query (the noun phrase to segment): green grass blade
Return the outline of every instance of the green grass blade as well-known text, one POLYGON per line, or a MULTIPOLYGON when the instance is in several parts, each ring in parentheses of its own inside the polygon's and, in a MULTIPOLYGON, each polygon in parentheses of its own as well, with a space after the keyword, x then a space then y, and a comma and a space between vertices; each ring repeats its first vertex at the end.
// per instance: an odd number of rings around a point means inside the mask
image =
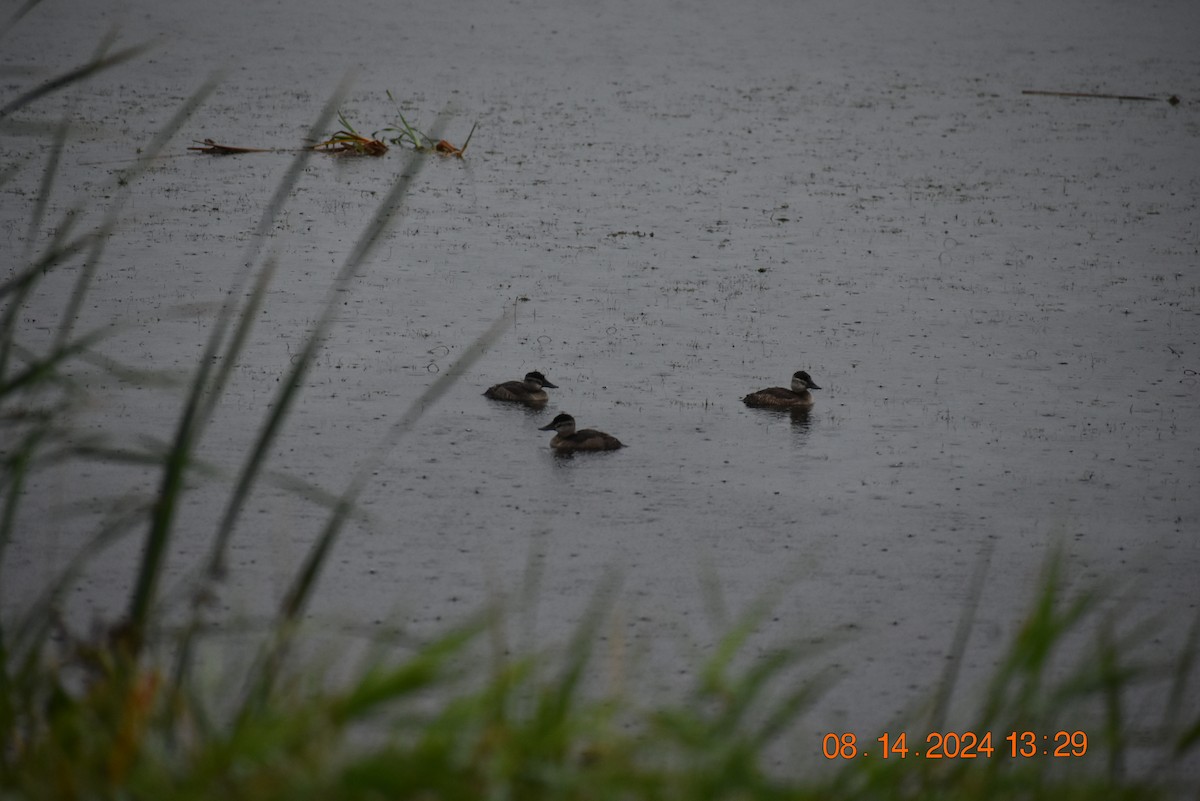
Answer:
POLYGON ((24 16, 39 4, 42 0, 27 0, 21 6, 14 10, 9 18, 0 29, 0 38, 6 35, 11 29, 17 25, 24 16))
POLYGON ((467 645, 477 639, 485 624, 485 620, 478 620, 454 629, 422 648, 410 659, 395 667, 372 669, 354 683, 347 693, 338 698, 333 707, 333 720, 340 725, 372 715, 388 704, 395 702, 434 685, 446 675, 449 660, 459 655, 467 645))
POLYGON ((970 635, 975 625, 975 621, 989 569, 994 548, 993 540, 986 540, 968 588, 968 594, 949 651, 944 671, 936 689, 929 720, 929 731, 943 731, 950 700, 959 676, 970 635))
POLYGON ((478 124, 477 122, 472 125, 472 127, 463 145, 460 150, 460 153, 465 153, 476 130, 478 124))
MULTIPOLYGON (((267 454, 279 434, 332 323, 337 300, 359 273, 364 263, 399 210, 423 164, 415 155, 410 155, 406 167, 377 208, 376 212, 356 242, 330 288, 320 316, 307 336, 283 381, 238 478, 221 525, 221 536, 227 536, 240 512, 245 499, 261 474, 267 454)), ((277 669, 283 658, 291 622, 300 614, 315 584, 326 557, 351 510, 365 480, 366 473, 361 467, 355 474, 309 553, 281 604, 274 645, 270 646, 244 703, 242 716, 266 697, 277 669)))
POLYGON ((95 58, 79 67, 52 79, 19 96, 0 108, 0 121, 16 111, 46 96, 73 84, 87 79, 99 72, 113 67, 135 58, 150 49, 150 45, 135 45, 115 52, 109 55, 95 58))
POLYGON ((1178 724, 1180 715, 1184 708, 1184 703, 1187 696, 1189 685, 1194 677, 1198 653, 1200 653, 1200 611, 1194 617, 1181 651, 1171 672, 1171 686, 1167 696, 1165 719, 1167 729, 1171 730, 1178 724))
MULTIPOLYGON (((275 259, 270 259, 259 272, 248 298, 237 318, 233 333, 220 361, 221 366, 210 385, 207 381, 207 371, 202 371, 197 375, 196 391, 205 393, 206 401, 197 420, 210 420, 216 404, 222 396, 255 322, 277 265, 275 259)), ((232 529, 231 511, 227 510, 225 519, 218 529, 208 562, 206 573, 208 578, 214 580, 224 573, 224 559, 227 541, 232 529)), ((220 320, 209 343, 212 348, 218 344, 218 333, 222 331, 225 320, 220 320)), ((230 509, 237 508, 231 502, 230 509)), ((241 482, 234 486, 242 486, 241 482)))
POLYGON ((72 341, 57 345, 50 353, 43 357, 31 360, 24 368, 10 376, 0 377, 0 399, 6 399, 20 392, 29 392, 46 383, 58 379, 58 368, 70 359, 80 355, 93 346, 103 338, 103 332, 91 332, 72 341))
MULTIPOLYGON (((160 481, 143 552, 129 606, 128 623, 134 652, 139 648, 157 596, 157 590, 186 474, 196 442, 196 414, 199 404, 199 394, 193 391, 185 401, 183 412, 169 451, 165 457, 160 481)), ((138 177, 184 122, 215 87, 215 81, 209 80, 196 91, 158 134, 147 149, 147 156, 126 174, 129 179, 138 177)), ((74 314, 86 294, 91 274, 99 262, 106 236, 101 238, 81 273, 60 328, 60 339, 69 332, 74 320, 74 314)), ((129 195, 127 191, 121 198, 110 205, 101 228, 106 233, 116 228, 120 210, 129 195)))
MULTIPOLYGON (((282 401, 289 400, 298 387, 295 383, 302 375, 294 368, 272 406, 274 410, 260 430, 260 435, 243 467, 218 528, 210 566, 223 564, 223 554, 237 517, 264 460, 269 446, 290 407, 278 408, 282 401)), ((251 257, 256 256, 312 154, 311 150, 303 148, 294 157, 291 165, 272 198, 255 234, 251 247, 251 257)), ((240 315, 241 323, 235 331, 234 340, 222 361, 227 372, 218 378, 218 387, 222 387, 236 362, 236 357, 255 315, 244 312, 240 315)), ((326 128, 347 88, 344 82, 330 98, 310 129, 310 134, 317 133, 326 128)), ((256 308, 266 287, 269 276, 260 276, 248 307, 256 308)), ((219 347, 217 332, 224 332, 223 324, 216 330, 207 350, 214 355, 219 347)), ((221 322, 225 323, 232 310, 231 304, 222 309, 221 322)), ((215 400, 219 394, 212 391, 211 396, 215 400)))
MULTIPOLYGON (((259 270, 248 300, 238 314, 239 297, 250 270, 240 273, 222 304, 194 378, 190 394, 200 404, 200 411, 191 421, 199 428, 198 437, 223 394, 254 323, 277 264, 274 259, 268 259, 263 268, 259 270), (233 333, 220 361, 221 366, 210 381, 211 368, 232 325, 233 333), (232 323, 235 313, 238 321, 236 325, 232 323)), ((261 429, 259 442, 250 450, 217 529, 195 597, 205 598, 209 586, 223 574, 226 550, 237 517, 253 483, 252 478, 265 456, 261 429)), ((295 154, 267 204, 247 247, 245 264, 254 264, 313 153, 310 148, 301 148, 295 154)), ((200 603, 193 603, 193 620, 183 636, 173 672, 175 689, 180 689, 190 663, 194 636, 199 626, 200 603)), ((349 87, 348 76, 336 88, 310 126, 309 135, 315 137, 326 128, 349 87)))
POLYGON ((68 110, 55 128, 38 192, 31 215, 27 234, 25 262, 29 260, 38 237, 49 201, 55 179, 70 129, 71 112, 68 110))
POLYGON ((69 336, 110 236, 119 224, 122 211, 132 196, 135 181, 147 171, 171 139, 204 101, 216 88, 216 77, 209 79, 182 104, 146 147, 138 160, 116 178, 118 189, 113 199, 108 205, 96 236, 91 239, 91 248, 80 271, 70 299, 66 305, 59 328, 58 339, 62 341, 69 336))
POLYGON ((316 585, 325 562, 370 475, 379 463, 427 410, 433 406, 461 377, 508 329, 512 309, 507 310, 467 348, 465 352, 414 401, 367 458, 363 460, 334 506, 331 514, 281 603, 275 628, 277 636, 261 662, 262 666, 245 701, 243 715, 265 698, 285 657, 293 625, 303 612, 316 585))

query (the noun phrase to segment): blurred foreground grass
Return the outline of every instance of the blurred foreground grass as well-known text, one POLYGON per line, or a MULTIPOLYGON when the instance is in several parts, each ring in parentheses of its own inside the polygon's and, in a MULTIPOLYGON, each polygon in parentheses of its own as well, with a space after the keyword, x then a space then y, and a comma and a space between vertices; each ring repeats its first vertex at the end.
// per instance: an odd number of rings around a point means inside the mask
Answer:
MULTIPOLYGON (((0 292, 0 418, 3 466, 0 567, 15 536, 37 535, 22 508, 32 476, 78 461, 137 464, 156 475, 153 496, 97 516, 96 532, 39 598, 2 612, 0 628, 0 799, 148 798, 362 799, 1149 798, 1180 794, 1179 770, 1195 758, 1200 729, 1194 685, 1197 624, 1176 659, 1156 665, 1137 658, 1147 630, 1107 612, 1102 590, 1070 590, 1061 560, 1051 558, 1023 623, 982 697, 972 732, 993 732, 992 755, 971 759, 832 760, 832 770, 778 770, 769 757, 828 686, 821 678, 795 680, 804 647, 781 647, 758 659, 744 658, 758 618, 752 613, 731 629, 678 698, 646 700, 594 690, 592 649, 610 598, 602 592, 570 642, 546 644, 536 652, 487 658, 487 644, 505 624, 502 616, 487 611, 398 656, 396 648, 335 680, 293 655, 307 634, 297 623, 373 465, 503 331, 503 317, 426 391, 337 495, 306 487, 326 505, 328 519, 244 668, 214 685, 199 666, 215 642, 208 617, 226 571, 226 550, 246 499, 266 474, 266 462, 332 322, 333 300, 300 343, 231 482, 225 508, 184 609, 167 609, 159 590, 188 482, 208 474, 196 451, 250 332, 274 269, 263 245, 311 153, 298 151, 263 214, 244 260, 252 266, 229 292, 180 399, 173 436, 166 442, 133 445, 71 425, 88 400, 80 370, 102 370, 131 383, 158 379, 105 355, 106 329, 78 332, 75 321, 137 179, 213 88, 205 84, 98 198, 83 198, 49 224, 49 199, 70 134, 70 109, 59 121, 34 125, 44 153, 43 175, 22 247, 6 250, 0 292), (68 629, 60 618, 61 600, 95 554, 130 536, 140 539, 140 561, 125 613, 86 637, 68 629), (1006 732, 1053 732, 1081 710, 1092 713, 1086 758, 1012 758, 1006 732), (72 287, 50 336, 28 332, 22 312, 50 276, 66 275, 72 287), (1149 725, 1142 704, 1148 688, 1165 703, 1149 725), (1150 752, 1150 767, 1130 772, 1128 755, 1150 752), (1064 643, 1082 636, 1090 643, 1068 660, 1064 643)), ((105 45, 89 63, 5 102, 0 124, 29 136, 30 124, 13 127, 14 118, 138 54, 136 47, 110 54, 105 45)), ((421 167, 413 156, 330 284, 330 299, 355 280, 421 167)), ((929 728, 935 727, 955 682, 973 612, 968 607, 948 671, 930 701, 929 728)), ((340 93, 332 98, 310 129, 315 141, 334 118, 340 93)), ((819 762, 820 742, 799 746, 819 762)), ((15 165, 0 172, 3 184, 13 180, 15 165)), ((857 748, 875 748, 873 732, 857 748)))

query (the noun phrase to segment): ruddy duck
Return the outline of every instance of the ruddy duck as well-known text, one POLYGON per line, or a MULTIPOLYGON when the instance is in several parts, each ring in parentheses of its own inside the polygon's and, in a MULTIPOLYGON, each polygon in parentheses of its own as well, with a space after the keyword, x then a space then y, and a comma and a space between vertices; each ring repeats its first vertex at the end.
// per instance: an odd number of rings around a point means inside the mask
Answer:
POLYGON ((758 391, 745 396, 744 401, 748 406, 766 408, 791 409, 796 410, 807 409, 813 406, 814 400, 809 390, 814 389, 820 389, 806 371, 801 370, 793 374, 790 389, 779 387, 773 387, 758 391))
POLYGON ((542 373, 535 371, 526 374, 522 381, 510 381, 495 385, 486 390, 483 394, 490 399, 520 403, 530 406, 537 407, 543 406, 548 400, 548 394, 544 391, 543 387, 556 388, 557 386, 548 381, 542 373))
POLYGON ((563 413, 558 415, 547 425, 538 429, 544 431, 552 430, 556 432, 549 446, 559 453, 570 453, 578 450, 591 451, 613 450, 623 447, 622 443, 614 437, 606 433, 590 429, 576 430, 575 420, 571 415, 563 413))

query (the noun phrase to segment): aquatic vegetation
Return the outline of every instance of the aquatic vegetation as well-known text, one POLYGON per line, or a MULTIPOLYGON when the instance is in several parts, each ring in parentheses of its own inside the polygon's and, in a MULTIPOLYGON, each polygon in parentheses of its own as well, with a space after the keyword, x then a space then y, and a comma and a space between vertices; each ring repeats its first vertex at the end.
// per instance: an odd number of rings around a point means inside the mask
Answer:
MULTIPOLYGON (((358 133, 343 114, 339 112, 338 119, 342 128, 306 149, 333 155, 354 155, 383 156, 390 150, 385 142, 358 133)), ((186 149, 200 154, 221 156, 254 153, 285 152, 294 152, 296 149, 249 147, 228 145, 219 143, 210 138, 204 138, 186 149)))
MULTIPOLYGON (((368 136, 359 133, 344 115, 339 111, 338 118, 341 128, 308 148, 319 152, 334 155, 362 155, 378 157, 385 155, 389 150, 388 142, 418 152, 433 152, 443 156, 450 156, 462 159, 478 125, 474 123, 464 144, 459 147, 444 139, 435 139, 409 124, 397 105, 399 128, 390 126, 368 136), (381 136, 388 133, 395 134, 386 140, 381 136)), ((200 154, 217 156, 276 152, 294 152, 294 149, 237 146, 219 143, 211 138, 204 138, 186 149, 200 154)), ((388 96, 395 102, 389 91, 388 96)))
POLYGON ((381 156, 386 154, 389 148, 386 143, 377 138, 363 136, 356 131, 343 114, 339 113, 338 118, 342 128, 323 141, 313 146, 314 150, 340 155, 360 155, 381 156))
POLYGON ((397 123, 376 132, 375 136, 390 133, 394 135, 388 140, 395 145, 408 147, 416 151, 425 151, 430 150, 440 155, 456 157, 462 159, 479 123, 474 123, 463 145, 458 147, 444 139, 436 139, 410 124, 405 117, 392 93, 388 90, 387 95, 395 107, 397 116, 397 123))

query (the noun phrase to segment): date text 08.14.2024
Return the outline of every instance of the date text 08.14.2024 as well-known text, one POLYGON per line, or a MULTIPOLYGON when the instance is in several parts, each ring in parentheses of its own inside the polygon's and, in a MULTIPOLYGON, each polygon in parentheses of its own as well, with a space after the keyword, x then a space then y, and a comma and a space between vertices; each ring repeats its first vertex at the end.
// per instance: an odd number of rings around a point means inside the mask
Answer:
POLYGON ((1087 733, 1079 730, 1073 731, 1060 730, 1052 733, 1041 734, 1033 731, 1015 731, 994 738, 992 732, 929 732, 922 743, 915 743, 910 747, 906 731, 895 734, 885 733, 874 741, 880 746, 861 747, 856 735, 850 732, 825 734, 822 739, 822 755, 828 759, 848 759, 873 756, 885 759, 914 757, 928 759, 989 759, 999 755, 1016 759, 1042 756, 1056 758, 1077 758, 1086 755, 1088 743, 1087 733))

